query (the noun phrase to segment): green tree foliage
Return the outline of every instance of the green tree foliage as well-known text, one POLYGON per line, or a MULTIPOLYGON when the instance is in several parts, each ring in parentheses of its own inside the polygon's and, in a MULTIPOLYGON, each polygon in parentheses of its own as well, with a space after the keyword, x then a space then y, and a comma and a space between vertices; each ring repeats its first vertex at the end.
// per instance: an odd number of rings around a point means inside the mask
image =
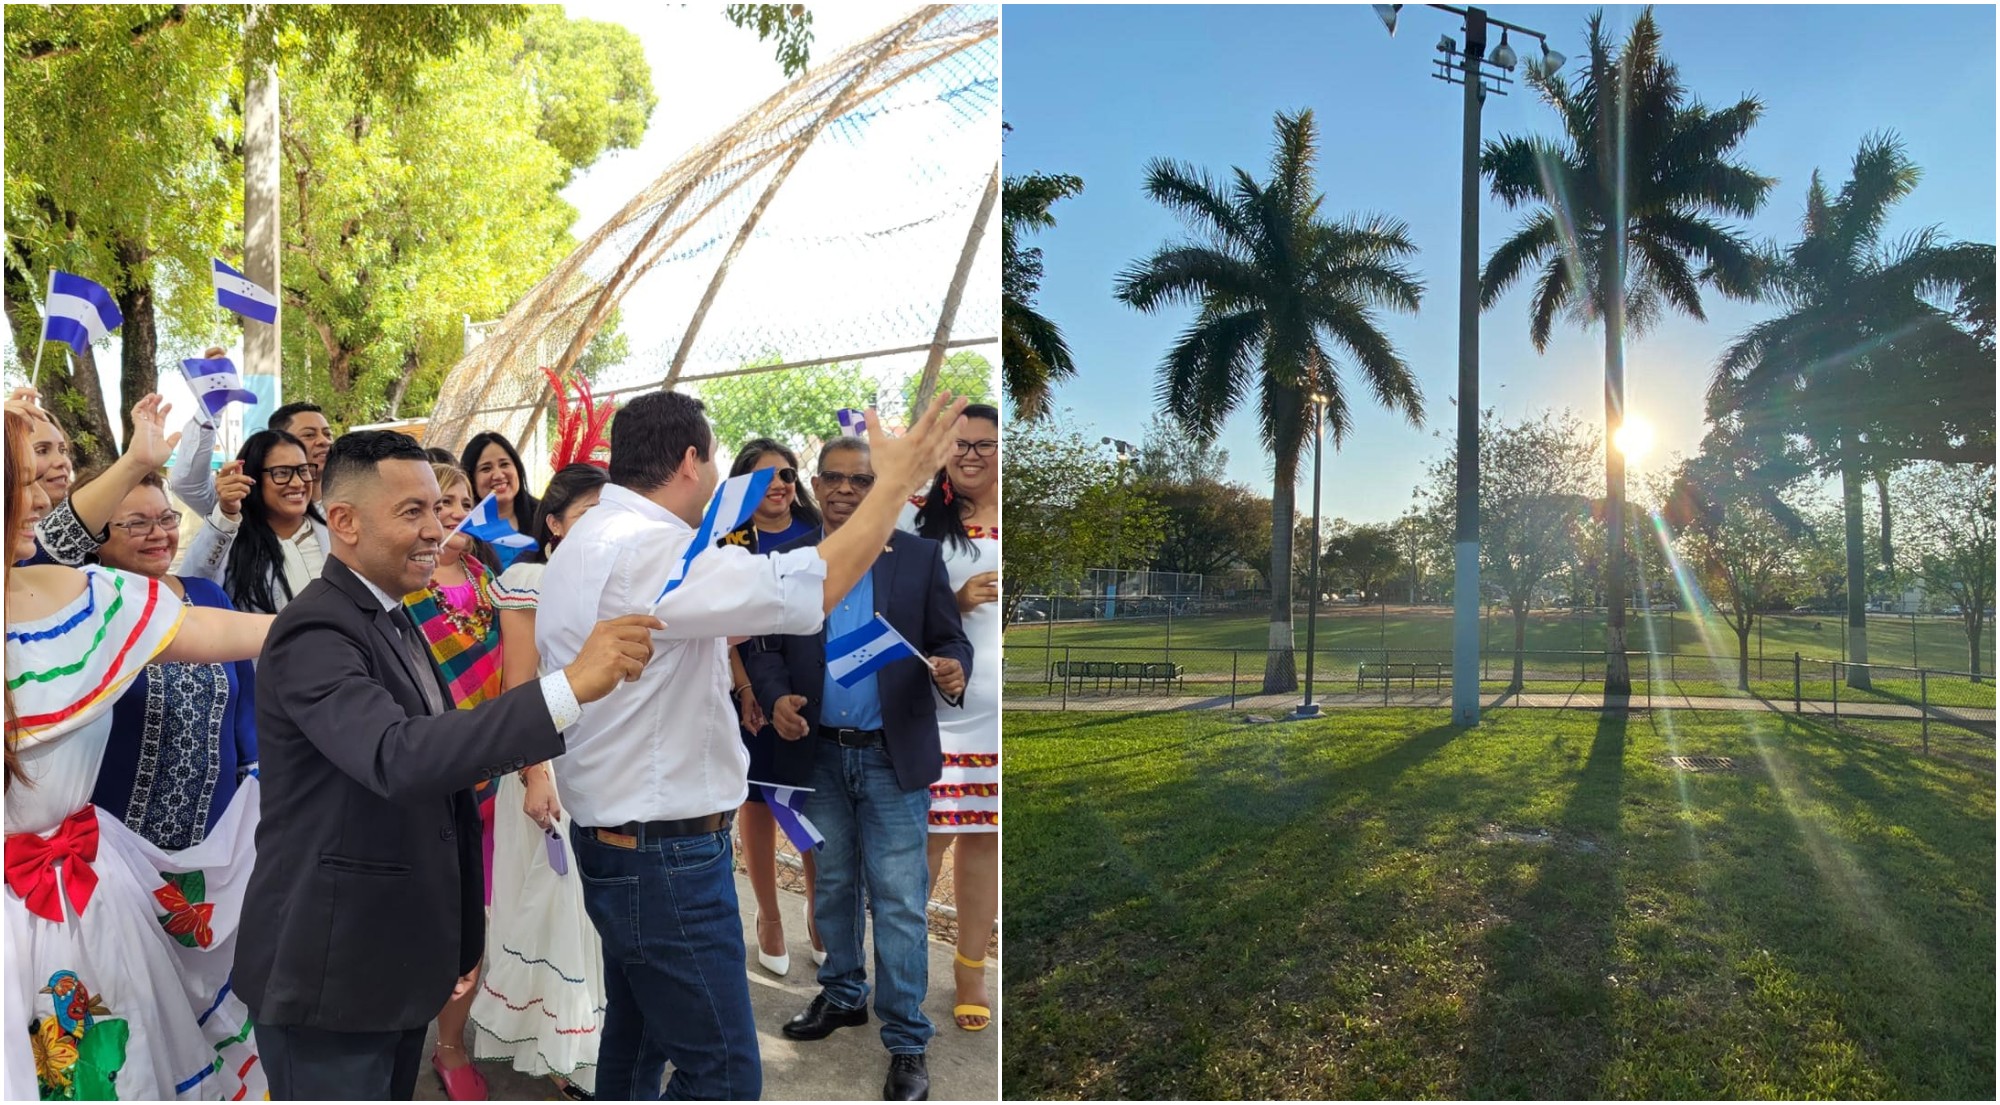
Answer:
POLYGON ((1336 589, 1358 591, 1372 602, 1387 602, 1383 586, 1395 577, 1404 566, 1401 539, 1393 525, 1384 523, 1351 524, 1337 519, 1332 533, 1327 536, 1322 554, 1321 573, 1324 584, 1336 589))
MULTIPOLYGON (((1621 48, 1614 48, 1600 10, 1589 18, 1586 69, 1574 82, 1549 70, 1531 69, 1526 80, 1557 113, 1563 130, 1559 138, 1504 136, 1485 145, 1481 161, 1496 197, 1511 208, 1532 208, 1532 214, 1488 259, 1481 281, 1482 306, 1491 307, 1506 289, 1531 269, 1539 270, 1530 307, 1531 337, 1538 350, 1545 348, 1557 314, 1605 326, 1606 439, 1614 439, 1622 417, 1626 328, 1639 334, 1669 309, 1702 320, 1701 284, 1742 299, 1755 293, 1759 273, 1755 253, 1744 236, 1716 218, 1755 214, 1775 182, 1735 161, 1737 148, 1763 112, 1755 97, 1714 112, 1693 97, 1661 50, 1659 29, 1648 7, 1621 48)), ((1605 450, 1609 612, 1605 692, 1626 695, 1631 688, 1624 632, 1626 558, 1624 458, 1616 449, 1605 450)))
POLYGON ((1379 327, 1379 309, 1416 311, 1423 287, 1405 262, 1416 250, 1403 223, 1389 218, 1330 220, 1316 182, 1317 130, 1311 111, 1277 115, 1270 177, 1260 182, 1240 168, 1225 185, 1192 165, 1158 159, 1147 167, 1146 194, 1185 220, 1195 237, 1167 244, 1122 272, 1115 283, 1118 299, 1147 313, 1190 304, 1199 307, 1197 317, 1167 353, 1159 369, 1158 398, 1193 435, 1213 441, 1231 413, 1254 398, 1261 439, 1273 458, 1272 535, 1272 607, 1264 691, 1275 694, 1295 690, 1290 575, 1294 486, 1301 454, 1313 431, 1312 396, 1326 396, 1325 423, 1337 448, 1351 424, 1354 409, 1340 368, 1347 367, 1379 403, 1421 425, 1422 393, 1411 370, 1379 327), (1335 349, 1348 364, 1336 364, 1335 349))
POLYGON ((1161 539, 1150 566, 1153 570, 1211 575, 1239 565, 1256 568, 1268 555, 1269 502, 1247 486, 1207 479, 1158 481, 1146 479, 1143 470, 1138 476, 1139 484, 1160 509, 1161 539))
MULTIPOLYGON (((964 397, 974 403, 993 405, 995 384, 992 364, 986 357, 970 350, 961 350, 947 356, 941 364, 937 380, 937 390, 964 397)), ((905 411, 918 410, 917 398, 921 383, 921 373, 913 373, 903 384, 901 395, 905 411)))
POLYGON ((1035 419, 1048 413, 1052 386, 1075 375, 1075 362, 1058 325, 1039 312, 1035 303, 1044 269, 1041 248, 1022 246, 1021 239, 1027 234, 1055 227, 1056 221, 1050 209, 1056 202, 1083 191, 1083 181, 1075 176, 1031 174, 1004 179, 1002 197, 1002 314, 1003 368, 1016 419, 1035 419))
POLYGON ((1010 425, 1002 460, 1003 504, 1006 551, 1003 621, 1011 625, 1025 595, 1073 593, 1088 569, 1149 562, 1160 539, 1162 527, 1158 509, 1148 496, 1092 438, 1066 425, 1060 417, 1010 425))
MULTIPOLYGON (((1591 491, 1601 446, 1597 434, 1570 411, 1546 412, 1517 423, 1503 423, 1491 409, 1482 411, 1479 447, 1480 505, 1480 567, 1482 583, 1503 598, 1514 619, 1513 688, 1522 686, 1526 617, 1538 589, 1580 560, 1579 536, 1592 511, 1591 491)), ((1432 462, 1419 491, 1431 528, 1448 531, 1456 507, 1457 455, 1454 449, 1432 462)))
POLYGON ((1136 470, 1140 479, 1157 484, 1219 483, 1224 480, 1229 456, 1228 451, 1194 436, 1170 414, 1157 412, 1149 423, 1139 451, 1136 470))
POLYGON ((1995 474, 1992 465, 1949 465, 1926 461, 1909 468, 1898 481, 1905 512, 1905 541, 1925 588, 1956 605, 1968 639, 1969 672, 1977 679, 1981 674, 1981 643, 1989 605, 1995 602, 1996 556, 1995 523, 1995 474))
POLYGON ((636 148, 642 140, 657 101, 640 39, 621 26, 598 21, 565 18, 560 7, 537 7, 521 28, 521 47, 516 59, 518 70, 535 88, 543 116, 536 136, 555 148, 573 173, 609 150, 636 148))
POLYGON ((571 132, 555 145, 544 137, 584 106, 574 101, 583 93, 613 96, 604 108, 616 121, 592 133, 612 145, 636 142, 651 96, 631 93, 651 86, 633 35, 613 27, 558 28, 540 11, 520 29, 497 30, 449 57, 412 66, 409 98, 389 102, 349 91, 366 55, 360 35, 339 36, 317 68, 283 83, 284 332, 288 393, 321 401, 338 424, 371 421, 429 401, 462 348, 462 319, 497 317, 573 246, 568 231, 576 213, 557 193, 577 169, 600 154, 571 132), (637 75, 612 70, 637 64, 637 75))
POLYGON ((760 42, 776 38, 776 58, 781 64, 786 77, 795 77, 809 68, 812 39, 812 15, 806 5, 751 5, 735 4, 726 6, 725 17, 737 28, 755 26, 760 42))
MULTIPOLYGON (((799 452, 839 434, 836 412, 842 408, 863 409, 877 402, 879 383, 858 364, 831 364, 702 380, 699 392, 720 451, 728 458, 748 440, 760 437, 774 438, 799 452)), ((784 363, 784 358, 773 354, 744 367, 784 363)))

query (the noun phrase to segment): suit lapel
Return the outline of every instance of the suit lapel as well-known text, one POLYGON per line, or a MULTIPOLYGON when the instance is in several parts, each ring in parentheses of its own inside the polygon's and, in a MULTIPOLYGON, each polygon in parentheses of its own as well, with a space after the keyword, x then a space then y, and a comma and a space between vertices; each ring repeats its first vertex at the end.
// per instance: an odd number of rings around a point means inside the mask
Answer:
MULTIPOLYGON (((321 576, 356 603, 366 614, 371 627, 396 661, 427 709, 428 699, 423 693, 422 679, 429 678, 439 683, 434 672, 421 672, 416 669, 408 646, 395 619, 409 620, 404 608, 400 606, 393 610, 384 609, 375 595, 357 575, 341 561, 329 557, 321 576)), ((442 701, 450 701, 440 688, 442 701)), ((421 638, 423 633, 419 627, 416 634, 421 638)))

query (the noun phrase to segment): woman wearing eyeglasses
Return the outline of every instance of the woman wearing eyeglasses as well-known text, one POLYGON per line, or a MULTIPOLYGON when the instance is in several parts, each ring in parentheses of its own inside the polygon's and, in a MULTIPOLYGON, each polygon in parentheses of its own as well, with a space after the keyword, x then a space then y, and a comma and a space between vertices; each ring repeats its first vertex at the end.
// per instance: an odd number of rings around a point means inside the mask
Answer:
POLYGON ((323 533, 324 519, 311 501, 319 470, 308 462, 304 444, 287 432, 266 430, 250 435, 233 465, 225 465, 217 479, 218 505, 190 543, 183 572, 221 584, 239 611, 276 614, 321 572, 326 557, 323 533), (221 492, 225 479, 244 490, 236 510, 221 492))
MULTIPOLYGON (((730 470, 731 478, 768 468, 777 470, 750 523, 723 538, 722 543, 741 545, 752 552, 769 552, 821 525, 820 513, 798 473, 797 456, 782 443, 759 437, 741 447, 730 470)), ((788 972, 790 962, 776 895, 776 823, 755 786, 737 815, 743 844, 741 851, 757 901, 757 960, 763 968, 780 977, 788 972)), ((804 783, 774 777, 773 757, 778 737, 755 700, 739 651, 731 650, 731 671, 744 742, 750 754, 749 780, 766 783, 804 783)), ((810 919, 814 869, 811 854, 802 858, 810 919)), ((809 937, 816 964, 824 961, 825 953, 809 924, 809 937)))
MULTIPOLYGON (((155 663, 147 665, 116 701, 108 744, 91 801, 162 850, 175 851, 200 844, 228 808, 239 784, 256 765, 254 668, 248 660, 228 663, 155 663)), ((97 553, 101 565, 159 581, 184 606, 234 610, 221 588, 207 580, 168 573, 178 549, 181 514, 169 505, 162 477, 154 471, 126 496, 110 521, 108 537, 97 553)), ((245 485, 219 480, 218 493, 241 498, 245 485)))

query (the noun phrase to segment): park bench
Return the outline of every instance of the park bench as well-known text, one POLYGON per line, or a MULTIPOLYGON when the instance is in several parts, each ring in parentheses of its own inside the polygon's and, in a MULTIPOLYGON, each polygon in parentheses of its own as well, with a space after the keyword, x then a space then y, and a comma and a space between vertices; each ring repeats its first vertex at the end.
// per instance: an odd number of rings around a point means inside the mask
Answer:
POLYGON ((1419 679, 1429 679, 1434 689, 1439 689, 1450 675, 1448 666, 1437 662, 1380 662, 1364 661, 1359 665, 1356 684, 1357 692, 1370 682, 1382 683, 1386 687, 1389 682, 1407 680, 1411 689, 1415 689, 1419 679))
POLYGON ((1171 662, 1087 661, 1058 661, 1051 666, 1050 681, 1061 680, 1078 689, 1086 683, 1100 689, 1116 684, 1127 689, 1137 686, 1143 688, 1182 683, 1185 667, 1171 662))

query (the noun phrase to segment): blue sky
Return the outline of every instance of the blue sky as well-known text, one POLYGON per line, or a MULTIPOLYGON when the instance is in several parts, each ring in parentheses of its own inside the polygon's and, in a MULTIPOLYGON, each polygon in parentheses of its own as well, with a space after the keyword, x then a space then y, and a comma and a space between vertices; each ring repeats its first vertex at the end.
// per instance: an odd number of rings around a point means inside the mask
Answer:
MULTIPOLYGON (((1356 428, 1326 464, 1325 515, 1370 521, 1400 514, 1425 464, 1448 448, 1455 430, 1457 256, 1461 97, 1428 74, 1439 35, 1461 36, 1459 20, 1437 10, 1407 6, 1392 40, 1368 7, 1097 7, 1008 5, 1002 15, 1006 173, 1067 172, 1085 180, 1085 192, 1056 206, 1057 228, 1034 236, 1047 268, 1039 305, 1066 330, 1080 373, 1055 396, 1090 433, 1138 441, 1154 409, 1155 368, 1192 309, 1143 316, 1111 298, 1115 273, 1182 231, 1178 221, 1140 194, 1146 162, 1157 157, 1179 158, 1220 174, 1237 165, 1266 176, 1274 112, 1312 107, 1321 125, 1320 182, 1331 214, 1388 213, 1409 223, 1427 293, 1418 315, 1384 315, 1383 327, 1419 376, 1430 420, 1421 431, 1357 397, 1356 428)), ((1792 239, 1815 167, 1838 187, 1864 134, 1894 129, 1924 172, 1923 183, 1895 210, 1888 236, 1935 223, 1955 238, 1995 241, 1995 12, 1991 6, 1666 6, 1656 10, 1666 51, 1697 98, 1719 108, 1748 93, 1763 100, 1766 114, 1740 149, 1745 162, 1779 180, 1764 210, 1745 228, 1757 238, 1792 239)), ((1707 323, 1673 317, 1627 347, 1628 403, 1656 429, 1652 459, 1696 449, 1702 433, 1701 398, 1714 360, 1734 336, 1773 310, 1705 294, 1707 323)), ((1601 422, 1602 333, 1563 325, 1540 356, 1528 341, 1526 280, 1482 316, 1482 402, 1510 418, 1565 405, 1601 422)), ((1532 5, 1491 9, 1493 16, 1549 33, 1551 46, 1575 60, 1584 54, 1585 6, 1532 5)), ((1483 135, 1556 132, 1551 111, 1520 87, 1485 102, 1483 135)), ((1223 435, 1231 477, 1268 491, 1271 473, 1248 411, 1235 415, 1223 435)), ((1522 217, 1487 199, 1482 209, 1481 262, 1522 217)), ((1605 9, 1619 39, 1643 9, 1622 5, 1605 9)), ((1307 509, 1311 473, 1300 483, 1300 509, 1307 509)))

